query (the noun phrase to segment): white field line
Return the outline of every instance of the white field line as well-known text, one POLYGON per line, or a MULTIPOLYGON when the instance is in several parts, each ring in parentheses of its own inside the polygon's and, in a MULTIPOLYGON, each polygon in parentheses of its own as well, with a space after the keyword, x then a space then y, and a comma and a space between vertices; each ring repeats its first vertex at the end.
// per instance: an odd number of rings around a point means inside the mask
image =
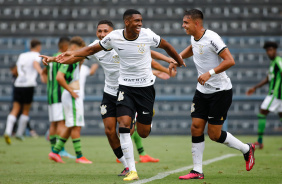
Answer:
MULTIPOLYGON (((134 184, 141 184, 150 182, 154 180, 161 179, 162 179, 169 175, 180 172, 194 168, 193 167, 193 165, 189 165, 189 166, 184 167, 174 170, 161 173, 158 173, 157 175, 147 179, 139 180, 135 182, 131 183, 134 184)), ((228 158, 233 157, 239 155, 237 154, 228 154, 226 155, 225 155, 211 159, 207 160, 203 162, 203 165, 207 165, 214 162, 222 160, 228 158)))

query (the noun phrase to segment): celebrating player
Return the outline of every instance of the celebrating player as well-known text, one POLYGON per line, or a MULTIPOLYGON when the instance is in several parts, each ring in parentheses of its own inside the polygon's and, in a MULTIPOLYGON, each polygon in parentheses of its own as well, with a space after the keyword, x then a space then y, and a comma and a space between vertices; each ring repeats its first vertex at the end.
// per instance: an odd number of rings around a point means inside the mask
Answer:
POLYGON ((271 61, 269 68, 269 72, 267 77, 259 83, 253 87, 248 90, 246 94, 248 95, 252 95, 256 90, 256 89, 261 87, 266 84, 269 83, 269 90, 268 94, 261 105, 260 109, 260 113, 258 115, 258 138, 257 142, 254 143, 257 148, 262 149, 263 147, 263 136, 266 123, 266 117, 269 113, 270 112, 278 112, 279 117, 281 122, 282 118, 282 98, 281 93, 282 83, 281 79, 282 73, 282 58, 278 56, 277 55, 277 50, 278 46, 277 43, 273 42, 266 42, 263 48, 265 49, 268 56, 271 61))
MULTIPOLYGON (((204 131, 207 121, 208 123, 208 134, 211 140, 218 142, 239 150, 243 153, 246 164, 246 170, 250 171, 254 164, 254 152, 255 148, 253 144, 245 144, 243 143, 228 132, 221 130, 229 108, 232 102, 232 85, 229 77, 226 75, 225 70, 226 70, 235 64, 234 60, 229 50, 224 43, 219 35, 211 30, 207 30, 203 28, 203 14, 200 10, 192 9, 193 10, 186 11, 183 20, 183 27, 188 35, 191 35, 191 45, 181 52, 180 54, 182 58, 187 58, 192 56, 198 72, 198 82, 191 109, 192 123, 191 127, 192 141, 192 155, 194 167, 189 174, 179 177, 179 179, 204 179, 202 164, 203 153, 205 145, 204 138, 204 131)), ((171 62, 170 68, 174 66, 171 62)))

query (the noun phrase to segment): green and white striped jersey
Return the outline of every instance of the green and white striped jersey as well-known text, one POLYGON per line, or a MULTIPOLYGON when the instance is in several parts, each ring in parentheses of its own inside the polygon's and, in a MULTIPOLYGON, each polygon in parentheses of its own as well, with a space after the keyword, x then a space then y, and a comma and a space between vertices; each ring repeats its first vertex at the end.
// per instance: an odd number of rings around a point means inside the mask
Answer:
POLYGON ((282 75, 281 77, 282 69, 282 58, 278 56, 273 60, 272 59, 270 64, 268 76, 269 86, 269 91, 268 95, 272 95, 276 97, 278 99, 282 99, 282 75))

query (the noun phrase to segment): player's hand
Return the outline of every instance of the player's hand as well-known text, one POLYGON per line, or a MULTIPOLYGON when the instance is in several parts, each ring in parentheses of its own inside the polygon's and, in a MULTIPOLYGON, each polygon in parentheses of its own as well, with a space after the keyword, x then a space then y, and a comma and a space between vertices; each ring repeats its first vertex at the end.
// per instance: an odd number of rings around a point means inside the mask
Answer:
POLYGON ((44 65, 48 65, 49 62, 54 62, 55 61, 55 57, 52 57, 44 55, 39 55, 39 57, 42 57, 42 61, 44 65))
POLYGON ((171 64, 170 62, 169 69, 169 75, 172 76, 175 74, 176 76, 177 70, 177 64, 178 66, 177 62, 176 64, 172 62, 171 64))
POLYGON ((205 81, 208 81, 211 76, 209 72, 207 72, 199 76, 198 81, 201 85, 203 85, 207 82, 205 81))
POLYGON ((246 95, 250 96, 251 95, 257 90, 253 87, 254 88, 249 88, 251 89, 247 90, 246 95))
POLYGON ((65 62, 71 61, 72 58, 74 58, 74 54, 73 56, 72 51, 67 51, 61 54, 56 57, 56 61, 60 63, 65 63, 68 64, 65 62))
POLYGON ((179 54, 180 57, 182 61, 182 64, 180 67, 182 67, 182 65, 185 67, 186 67, 186 65, 184 61, 183 60, 182 56, 179 54))
POLYGON ((76 92, 72 91, 70 93, 73 98, 77 99, 79 96, 76 92))
POLYGON ((159 71, 153 70, 153 74, 157 77, 161 79, 166 80, 170 78, 170 77, 167 73, 159 71))

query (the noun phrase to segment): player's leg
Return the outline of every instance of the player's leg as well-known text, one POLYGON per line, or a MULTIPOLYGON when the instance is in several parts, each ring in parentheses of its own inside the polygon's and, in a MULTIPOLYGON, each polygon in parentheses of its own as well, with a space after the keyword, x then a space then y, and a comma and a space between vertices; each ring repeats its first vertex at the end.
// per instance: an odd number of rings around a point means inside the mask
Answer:
POLYGON ((7 144, 11 144, 11 140, 10 137, 12 136, 12 132, 14 125, 17 120, 17 115, 20 111, 21 107, 20 103, 16 101, 13 102, 13 107, 10 113, 7 118, 6 125, 5 133, 4 134, 5 140, 7 144))
POLYGON ((260 109, 260 113, 257 115, 258 119, 258 137, 257 142, 254 143, 256 147, 257 148, 262 149, 263 147, 263 137, 265 129, 266 123, 266 118, 269 113, 269 111, 268 110, 260 109))
POLYGON ((57 126, 57 122, 51 122, 49 129, 49 139, 51 146, 51 150, 52 152, 56 143, 57 138, 56 133, 57 126))
POLYGON ((20 140, 23 140, 23 135, 26 128, 27 123, 29 120, 29 112, 31 107, 31 103, 27 104, 23 104, 22 113, 20 116, 20 117, 18 121, 18 128, 16 134, 16 138, 20 140))

